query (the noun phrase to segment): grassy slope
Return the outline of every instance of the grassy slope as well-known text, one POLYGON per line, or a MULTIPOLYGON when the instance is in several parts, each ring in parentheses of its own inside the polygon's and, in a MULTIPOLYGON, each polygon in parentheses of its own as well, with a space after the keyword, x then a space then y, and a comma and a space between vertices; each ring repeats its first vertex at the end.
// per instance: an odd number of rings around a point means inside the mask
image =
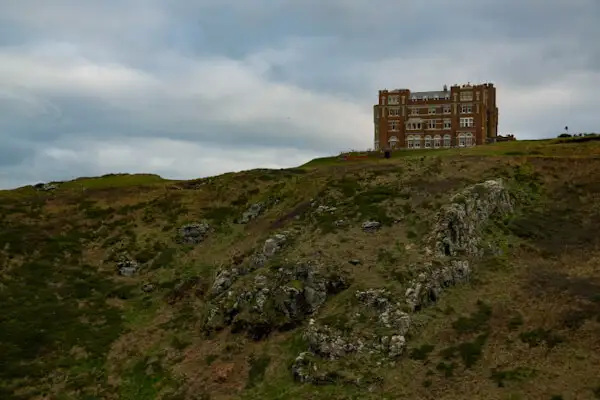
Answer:
POLYGON ((600 222, 599 142, 565 143, 527 141, 468 149, 394 153, 392 160, 371 159, 349 162, 334 158, 314 160, 301 168, 277 171, 257 170, 186 182, 165 181, 155 176, 124 175, 81 179, 63 184, 52 194, 27 188, 0 192, 0 380, 0 399, 107 399, 222 399, 240 396, 249 399, 327 398, 558 399, 600 399, 600 272, 597 227, 600 222), (206 298, 204 293, 218 267, 252 251, 274 232, 284 229, 296 232, 294 243, 282 256, 290 260, 315 260, 347 268, 354 279, 351 288, 329 300, 321 313, 333 325, 342 323, 354 289, 386 286, 399 295, 410 263, 418 260, 422 240, 435 213, 451 194, 470 183, 501 176, 519 183, 537 182, 541 189, 513 218, 489 229, 489 234, 505 242, 505 254, 480 261, 472 284, 447 290, 438 304, 418 315, 422 325, 409 340, 410 353, 393 367, 373 359, 352 359, 340 367, 357 374, 370 372, 384 378, 378 386, 336 385, 317 387, 292 383, 289 364, 304 347, 298 330, 274 334, 258 343, 225 331, 208 340, 199 335, 206 298), (202 219, 207 219, 216 230, 205 243, 191 247, 176 244, 173 239, 177 226, 202 219), (252 202, 280 198, 263 216, 245 226, 232 223, 252 202), (117 276, 114 261, 123 250, 145 265, 142 273, 130 278, 117 276), (312 198, 339 208, 333 217, 312 218, 301 210, 312 198), (375 218, 388 225, 372 236, 359 231, 360 221, 375 218), (349 228, 336 229, 332 221, 344 217, 354 221, 349 228), (199 284, 187 289, 181 285, 199 276, 199 284), (141 288, 151 282, 157 289, 147 294, 141 288), (350 266, 348 259, 361 259, 362 265, 350 266))

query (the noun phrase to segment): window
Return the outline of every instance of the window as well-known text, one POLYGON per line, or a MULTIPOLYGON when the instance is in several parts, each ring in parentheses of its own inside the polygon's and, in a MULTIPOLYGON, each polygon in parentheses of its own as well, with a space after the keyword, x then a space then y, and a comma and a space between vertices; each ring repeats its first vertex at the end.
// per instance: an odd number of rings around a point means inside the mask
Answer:
POLYGON ((445 114, 449 114, 451 113, 451 109, 450 105, 444 105, 443 108, 443 113, 445 114))
POLYGON ((422 100, 427 101, 428 99, 428 97, 427 96, 423 96, 422 99, 422 100))
POLYGON ((469 114, 472 113, 472 105, 461 105, 461 113, 465 113, 469 114))
POLYGON ((386 97, 382 97, 381 100, 381 104, 384 105, 386 104, 386 97))
POLYGON ((460 101, 472 101, 473 99, 473 92, 471 91, 461 91, 460 94, 460 101))
POLYGON ((399 108, 390 108, 389 111, 389 116, 399 116, 399 108))
POLYGON ((411 122, 407 123, 407 129, 413 130, 417 130, 421 129, 421 123, 419 122, 411 122))
POLYGON ((374 134, 374 140, 377 141, 379 137, 379 126, 377 125, 375 125, 374 134))
POLYGON ((446 93, 444 97, 445 100, 449 100, 450 98, 450 94, 448 93, 446 93))
POLYGON ((425 148, 431 148, 432 146, 432 137, 430 135, 426 135, 428 136, 425 136, 425 148))
POLYGON ((441 137, 440 135, 436 135, 434 138, 434 148, 440 148, 441 144, 441 137))
POLYGON ((392 131, 397 131, 398 127, 398 122, 396 121, 389 121, 389 130, 392 131))
POLYGON ((411 111, 411 113, 409 114, 414 115, 419 115, 419 109, 417 108, 412 108, 411 111))
POLYGON ((413 136, 412 135, 408 135, 406 139, 407 143, 407 148, 413 148, 414 146, 413 136))
POLYGON ((474 125, 474 118, 472 117, 467 117, 465 118, 460 118, 460 127, 473 127, 474 125))
POLYGON ((476 101, 478 101, 479 103, 480 99, 480 92, 478 92, 480 91, 476 92, 476 101))
POLYGON ((391 149, 396 149, 396 145, 398 141, 397 137, 395 136, 391 136, 389 140, 389 145, 391 149))
POLYGON ((451 129, 452 125, 451 127, 451 120, 444 120, 444 129, 451 129))
POLYGON ((421 146, 421 137, 417 136, 413 136, 413 140, 414 148, 420 148, 421 146))
POLYGON ((465 146, 467 147, 471 147, 473 144, 473 137, 471 132, 465 134, 465 146))
POLYGON ((444 136, 444 147, 448 148, 451 147, 451 136, 447 134, 445 135, 444 136))
POLYGON ((429 120, 428 123, 428 128, 431 129, 435 129, 436 127, 436 121, 434 120, 429 120))
POLYGON ((379 141, 375 141, 374 144, 374 150, 378 150, 380 149, 379 146, 379 141))
POLYGON ((388 104, 399 104, 399 96, 389 96, 388 100, 388 104))
POLYGON ((430 107, 428 111, 429 116, 430 115, 432 115, 436 114, 436 108, 434 107, 430 107))
POLYGON ((411 96, 411 100, 414 101, 418 100, 417 99, 417 97, 415 96, 411 96))
POLYGON ((438 95, 434 95, 434 99, 433 97, 434 100, 439 100, 439 96, 438 95))

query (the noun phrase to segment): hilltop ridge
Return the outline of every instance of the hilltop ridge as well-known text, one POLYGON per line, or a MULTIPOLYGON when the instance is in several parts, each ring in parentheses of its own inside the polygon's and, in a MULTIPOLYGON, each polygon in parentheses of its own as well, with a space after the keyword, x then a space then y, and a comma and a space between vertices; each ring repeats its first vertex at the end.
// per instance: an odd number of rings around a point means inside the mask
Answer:
POLYGON ((337 157, 317 159, 297 168, 274 170, 260 169, 186 181, 167 180, 153 174, 115 174, 55 183, 47 190, 30 186, 0 193, 0 355, 0 398, 7 399, 398 399, 600 399, 600 298, 599 197, 600 142, 552 141, 511 142, 473 148, 395 152, 389 161, 371 153, 365 158, 345 161, 337 157))

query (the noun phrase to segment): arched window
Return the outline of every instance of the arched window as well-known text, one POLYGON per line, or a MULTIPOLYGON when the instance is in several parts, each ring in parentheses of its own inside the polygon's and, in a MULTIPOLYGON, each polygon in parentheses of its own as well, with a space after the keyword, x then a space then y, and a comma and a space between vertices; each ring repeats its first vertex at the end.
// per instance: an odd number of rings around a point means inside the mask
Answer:
POLYGON ((466 147, 470 147, 473 146, 473 136, 471 132, 465 134, 465 143, 466 147))
POLYGON ((441 144, 441 136, 439 135, 435 135, 434 138, 434 148, 440 148, 441 144))
POLYGON ((458 146, 461 147, 465 147, 466 143, 466 140, 465 133, 460 132, 458 136, 458 146))
POLYGON ((413 142, 414 148, 418 148, 417 149, 421 147, 421 137, 417 135, 416 135, 414 136, 413 137, 413 142))
POLYGON ((425 148, 431 148, 432 146, 432 137, 430 135, 426 135, 425 138, 425 148))
POLYGON ((408 135, 406 138, 407 145, 406 146, 408 149, 413 148, 413 137, 412 135, 408 135))
POLYGON ((397 144, 398 140, 396 136, 391 136, 389 140, 389 145, 391 149, 395 149, 397 144))
POLYGON ((448 148, 451 147, 451 136, 449 134, 445 134, 447 135, 444 135, 444 147, 448 148))

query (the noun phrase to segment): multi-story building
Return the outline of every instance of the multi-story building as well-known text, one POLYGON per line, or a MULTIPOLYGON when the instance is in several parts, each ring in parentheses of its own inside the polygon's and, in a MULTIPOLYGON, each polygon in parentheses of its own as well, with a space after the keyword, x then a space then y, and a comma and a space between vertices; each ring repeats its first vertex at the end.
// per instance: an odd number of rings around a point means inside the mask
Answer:
POLYGON ((379 90, 379 103, 374 106, 374 146, 375 150, 405 148, 409 149, 430 148, 466 147, 485 144, 491 141, 497 136, 498 110, 496 103, 496 89, 491 82, 477 85, 468 84, 451 86, 449 90, 445 84, 442 91, 412 92, 408 89, 379 90))

